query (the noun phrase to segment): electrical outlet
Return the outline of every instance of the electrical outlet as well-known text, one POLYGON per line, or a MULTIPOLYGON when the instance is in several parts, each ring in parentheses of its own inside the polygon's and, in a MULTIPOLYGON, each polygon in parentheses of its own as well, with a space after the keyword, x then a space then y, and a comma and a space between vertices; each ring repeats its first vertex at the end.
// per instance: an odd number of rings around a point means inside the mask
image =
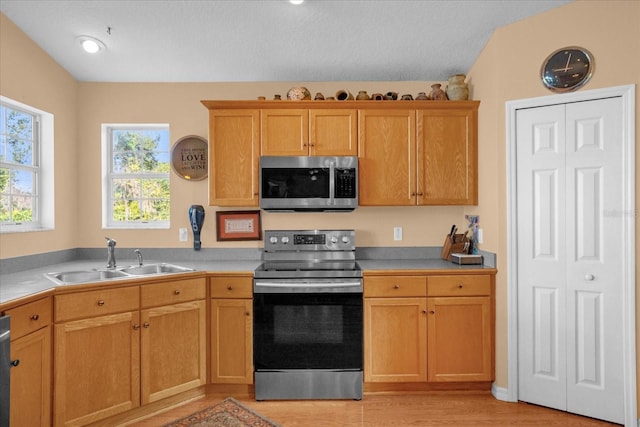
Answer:
POLYGON ((180 228, 179 231, 179 239, 181 242, 185 242, 188 241, 188 232, 187 228, 180 228))
POLYGON ((397 241, 401 241, 403 238, 403 231, 402 227, 394 227, 394 240, 397 241))
POLYGON ((483 230, 482 228, 478 228, 477 231, 477 242, 478 244, 482 244, 483 242, 483 230))

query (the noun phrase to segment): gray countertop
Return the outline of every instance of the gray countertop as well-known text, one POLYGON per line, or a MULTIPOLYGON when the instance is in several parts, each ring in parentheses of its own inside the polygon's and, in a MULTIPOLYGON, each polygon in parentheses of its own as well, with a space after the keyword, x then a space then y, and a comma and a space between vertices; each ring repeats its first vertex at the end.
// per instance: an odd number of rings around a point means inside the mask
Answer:
MULTIPOLYGON (((104 262, 96 259, 89 259, 58 263, 6 274, 0 273, 0 304, 8 302, 50 290, 59 286, 73 286, 71 285, 57 285, 45 277, 46 273, 56 272, 86 270, 105 267, 104 262)), ((436 258, 407 258, 391 259, 359 259, 358 262, 363 271, 390 270, 449 270, 453 271, 487 269, 494 269, 494 266, 472 265, 458 265, 448 261, 436 258)), ((261 263, 260 259, 219 260, 199 260, 163 261, 197 270, 211 273, 242 272, 252 273, 261 263)), ((137 265, 137 259, 118 260, 118 266, 137 265)), ((151 259, 145 259, 145 264, 164 262, 151 259)), ((109 279, 110 283, 122 279, 109 279)))

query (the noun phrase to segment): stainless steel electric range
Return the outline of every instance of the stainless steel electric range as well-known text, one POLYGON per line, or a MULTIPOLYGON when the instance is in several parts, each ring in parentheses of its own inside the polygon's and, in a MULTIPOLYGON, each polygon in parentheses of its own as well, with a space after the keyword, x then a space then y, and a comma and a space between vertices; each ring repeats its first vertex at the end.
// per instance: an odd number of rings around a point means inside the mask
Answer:
POLYGON ((355 232, 351 230, 265 230, 263 262, 254 272, 254 313, 253 336, 256 400, 284 399, 361 399, 363 378, 363 295, 362 272, 355 259, 355 232))

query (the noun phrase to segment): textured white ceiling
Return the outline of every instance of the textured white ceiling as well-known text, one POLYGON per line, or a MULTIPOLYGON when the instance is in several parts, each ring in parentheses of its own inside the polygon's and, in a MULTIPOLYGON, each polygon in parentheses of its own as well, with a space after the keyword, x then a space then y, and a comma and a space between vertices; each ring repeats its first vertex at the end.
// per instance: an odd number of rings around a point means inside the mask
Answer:
POLYGON ((0 0, 0 10, 79 81, 116 82, 132 82, 357 81, 429 81, 446 80, 451 74, 468 72, 495 29, 564 4, 573 0, 494 0, 490 1, 408 0, 307 0, 300 6, 291 5, 288 0, 228 0, 224 1, 188 0, 0 0), (92 57, 81 51, 76 40, 79 35, 93 36, 103 41, 107 50, 92 57))

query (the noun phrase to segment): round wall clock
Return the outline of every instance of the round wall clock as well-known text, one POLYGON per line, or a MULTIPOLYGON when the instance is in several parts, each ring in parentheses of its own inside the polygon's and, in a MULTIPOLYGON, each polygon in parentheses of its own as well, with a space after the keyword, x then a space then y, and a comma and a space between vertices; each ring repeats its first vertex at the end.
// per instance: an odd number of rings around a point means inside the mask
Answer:
POLYGON ((567 92, 575 90, 579 88, 588 82, 592 75, 594 70, 594 60, 592 54, 587 50, 583 48, 575 46, 571 46, 556 50, 547 57, 544 61, 541 68, 541 80, 545 87, 555 92, 567 92))
POLYGON ((171 164, 174 170, 181 178, 194 181, 201 180, 207 177, 208 173, 208 162, 207 141, 201 137, 191 135, 179 139, 172 148, 171 159, 171 164))

